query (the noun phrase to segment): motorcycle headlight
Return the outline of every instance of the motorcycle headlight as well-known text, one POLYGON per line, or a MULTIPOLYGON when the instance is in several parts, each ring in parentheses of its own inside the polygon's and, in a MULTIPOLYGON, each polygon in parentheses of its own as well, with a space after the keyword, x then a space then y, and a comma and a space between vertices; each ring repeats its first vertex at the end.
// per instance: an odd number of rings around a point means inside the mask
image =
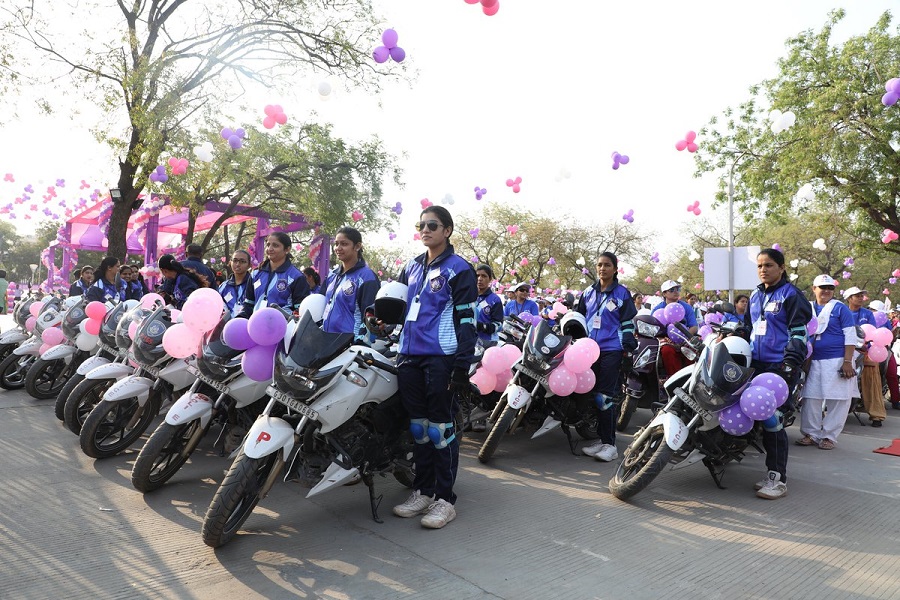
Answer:
POLYGON ((635 323, 636 329, 638 334, 645 337, 655 337, 660 333, 660 328, 645 322, 641 321, 636 321, 635 323))

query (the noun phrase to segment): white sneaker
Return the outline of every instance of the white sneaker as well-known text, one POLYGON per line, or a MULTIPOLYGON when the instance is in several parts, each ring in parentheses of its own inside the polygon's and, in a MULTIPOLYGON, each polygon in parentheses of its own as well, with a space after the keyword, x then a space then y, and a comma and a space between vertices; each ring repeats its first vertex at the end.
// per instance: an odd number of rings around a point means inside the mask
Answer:
POLYGON ((441 499, 429 505, 427 514, 421 519, 422 526, 427 528, 438 529, 442 528, 456 517, 456 512, 454 506, 445 500, 441 499))
POLYGON ((618 454, 616 446, 609 444, 604 444, 602 448, 594 455, 595 459, 605 462, 610 462, 615 460, 618 458, 618 454))
POLYGON ((397 505, 393 507, 393 513, 400 517, 407 518, 426 513, 434 502, 434 496, 424 496, 416 489, 404 503, 397 505))
POLYGON ((759 481, 754 484, 754 490, 758 491, 764 487, 768 483, 769 479, 767 473, 766 477, 759 481))
POLYGON ((595 457, 598 452, 605 446, 607 445, 602 442, 598 441, 597 443, 582 448, 582 453, 587 456, 595 457))
POLYGON ((773 471, 769 471, 767 477, 765 484, 757 492, 758 497, 766 499, 776 499, 786 495, 787 491, 786 483, 782 482, 780 473, 773 471))

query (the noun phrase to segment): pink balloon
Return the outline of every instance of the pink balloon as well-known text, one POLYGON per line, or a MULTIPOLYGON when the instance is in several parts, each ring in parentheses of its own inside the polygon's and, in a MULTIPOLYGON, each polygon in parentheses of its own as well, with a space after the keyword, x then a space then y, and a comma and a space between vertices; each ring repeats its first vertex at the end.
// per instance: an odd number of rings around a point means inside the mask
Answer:
POLYGON ((44 343, 40 346, 38 354, 41 355, 48 350, 53 347, 53 345, 45 343, 44 343))
POLYGON ((559 396, 567 396, 573 393, 577 385, 577 376, 573 373, 563 364, 558 366, 550 375, 548 379, 548 385, 552 393, 559 396))
POLYGON ((502 393, 507 387, 512 377, 512 373, 508 370, 496 376, 495 385, 493 391, 502 393))
POLYGON ((171 356, 178 359, 185 358, 196 353, 201 340, 202 334, 193 330, 183 323, 173 325, 164 333, 162 342, 164 350, 171 356))
POLYGON ((872 345, 868 351, 868 358, 873 361, 880 363, 888 358, 889 352, 885 346, 877 345, 872 345))
POLYGON ((584 394, 591 392, 596 382, 596 377, 592 369, 588 369, 576 375, 577 381, 575 389, 575 393, 584 394))
POLYGON ((154 308, 154 304, 158 302, 160 305, 164 305, 166 303, 160 294, 154 293, 149 293, 142 296, 140 303, 141 307, 150 309, 154 308))
POLYGON ((864 339, 867 341, 874 341, 874 333, 876 330, 875 326, 867 323, 860 326, 864 333, 864 339))
POLYGON ((139 325, 139 323, 137 322, 133 322, 129 324, 128 331, 128 335, 130 339, 134 340, 137 329, 139 325))
POLYGON ((100 329, 101 329, 102 321, 94 318, 88 318, 84 323, 84 327, 85 333, 92 335, 99 335, 100 329))
POLYGON ((676 144, 675 146, 678 151, 682 151, 687 147, 688 143, 686 140, 679 140, 676 144))
POLYGON ((592 362, 590 352, 588 348, 584 346, 571 345, 565 352, 563 359, 563 363, 568 370, 575 374, 581 373, 590 369, 592 362))
MULTIPOLYGON (((496 3, 491 6, 483 6, 482 10, 485 15, 490 16, 494 16, 499 10, 500 5, 498 0, 496 3)), ((514 191, 517 191, 514 187, 514 191)))
POLYGON ((60 328, 53 327, 43 331, 41 338, 44 343, 50 346, 54 346, 62 343, 65 337, 60 328))
POLYGON ((518 347, 513 344, 506 344, 500 347, 503 357, 503 363, 505 370, 509 370, 516 361, 522 356, 522 352, 518 347))
POLYGON ((685 141, 689 143, 694 141, 696 138, 696 133, 693 131, 688 131, 685 137, 685 141))
POLYGON ((468 4, 476 4, 480 1, 478 0, 463 0, 468 4))
POLYGON ((39 302, 35 302, 29 306, 29 312, 31 316, 36 318, 39 314, 41 309, 43 308, 43 304, 39 302))
POLYGON ((876 329, 874 335, 874 340, 876 344, 887 347, 891 345, 893 341, 893 335, 891 331, 885 328, 880 327, 876 329))
POLYGON ((183 318, 184 324, 202 334, 212 330, 220 321, 225 303, 218 291, 213 288, 202 288, 194 291, 185 302, 183 308, 183 318))
POLYGON ((27 332, 32 332, 36 323, 36 317, 32 316, 30 316, 26 321, 25 327, 27 332))
POLYGON ((498 346, 494 346, 486 350, 482 358, 481 364, 482 368, 492 375, 496 375, 502 372, 506 369, 504 360, 502 347, 498 346))
POLYGON ((104 303, 97 301, 93 301, 88 303, 85 309, 85 313, 90 319, 94 319, 102 322, 103 319, 107 311, 106 305, 104 303))
POLYGON ((470 379, 470 383, 475 385, 481 395, 486 395, 493 391, 496 384, 496 376, 488 371, 483 367, 479 367, 475 372, 470 379))

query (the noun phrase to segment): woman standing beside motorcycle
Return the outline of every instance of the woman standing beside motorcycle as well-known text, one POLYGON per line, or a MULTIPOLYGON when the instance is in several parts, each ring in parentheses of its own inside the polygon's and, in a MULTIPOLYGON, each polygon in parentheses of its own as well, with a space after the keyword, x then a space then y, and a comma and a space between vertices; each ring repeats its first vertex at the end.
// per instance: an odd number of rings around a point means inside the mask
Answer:
POLYGON ((249 318, 256 309, 274 305, 293 311, 297 309, 304 298, 310 294, 306 278, 300 270, 292 264, 290 255, 291 243, 290 237, 285 232, 274 232, 267 237, 265 247, 266 260, 251 275, 251 283, 248 287, 240 317, 249 318))
POLYGON ((400 339, 400 353, 398 358, 399 386, 402 401, 410 417, 410 428, 416 443, 414 450, 415 473, 414 490, 405 502, 393 508, 394 514, 403 518, 424 514, 421 523, 426 528, 440 529, 456 517, 454 485, 459 461, 459 443, 454 432, 454 417, 458 408, 455 394, 469 391, 468 368, 476 345, 475 304, 477 294, 475 276, 467 261, 456 254, 449 240, 454 228, 452 217, 445 207, 431 206, 422 212, 417 227, 427 252, 406 263, 398 279, 400 283, 407 285, 407 310, 400 339))
POLYGON ((188 297, 194 290, 204 287, 209 287, 209 283, 204 276, 186 268, 170 254, 165 254, 158 261, 158 266, 164 278, 161 292, 168 296, 168 300, 175 308, 180 310, 188 297))
POLYGON ((633 351, 637 345, 634 335, 633 319, 637 313, 633 299, 628 289, 619 283, 617 277, 617 256, 611 252, 604 252, 599 257, 596 267, 598 282, 583 292, 575 310, 586 318, 588 336, 597 343, 600 349, 600 357, 592 366, 596 381, 592 392, 599 411, 598 426, 599 442, 581 449, 584 454, 605 462, 616 460, 619 456, 615 444, 616 421, 618 405, 616 401, 620 394, 620 374, 624 353, 633 351))
POLYGON ((476 283, 478 295, 476 301, 476 328, 479 338, 484 342, 496 342, 499 338, 499 333, 504 319, 502 299, 492 291, 490 285, 494 278, 493 270, 489 265, 481 264, 476 267, 476 283))
POLYGON ((94 273, 93 282, 84 295, 89 302, 93 301, 118 303, 120 299, 120 292, 117 281, 120 262, 116 257, 107 256, 102 261, 94 273))
POLYGON ((327 276, 325 284, 325 306, 323 317, 322 330, 331 333, 352 333, 356 342, 365 341, 367 332, 364 318, 366 309, 374 304, 376 294, 380 286, 378 277, 367 265, 362 255, 362 235, 357 229, 347 226, 338 229, 332 247, 339 263, 327 276))
POLYGON ((788 437, 784 427, 784 415, 793 409, 792 396, 799 380, 801 366, 805 359, 807 351, 807 325, 813 316, 811 306, 798 289, 788 281, 784 255, 779 251, 771 248, 762 250, 757 257, 757 268, 761 284, 752 293, 750 300, 752 359, 751 365, 758 373, 771 372, 780 374, 788 384, 791 395, 786 403, 776 412, 772 423, 768 423, 763 430, 763 444, 766 454, 767 477, 756 484, 757 496, 766 499, 776 499, 786 495, 786 471, 788 456, 788 437))
POLYGON ((232 254, 231 263, 232 274, 219 286, 218 290, 224 301, 228 312, 234 317, 243 310, 243 305, 250 279, 248 275, 250 267, 251 256, 246 250, 237 250, 232 254))

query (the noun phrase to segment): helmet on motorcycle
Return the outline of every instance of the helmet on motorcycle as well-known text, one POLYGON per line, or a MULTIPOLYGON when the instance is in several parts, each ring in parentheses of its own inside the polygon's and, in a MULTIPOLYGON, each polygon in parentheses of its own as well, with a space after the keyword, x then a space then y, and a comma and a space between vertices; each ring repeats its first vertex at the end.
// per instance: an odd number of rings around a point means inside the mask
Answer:
POLYGON ((304 312, 309 312, 313 320, 318 323, 323 320, 326 303, 325 295, 320 294, 311 294, 302 301, 298 307, 297 311, 301 318, 304 312))
POLYGON ((131 337, 130 329, 132 323, 137 323, 139 328, 141 321, 153 312, 153 310, 143 307, 138 303, 125 313, 119 321, 115 331, 115 345, 121 350, 128 350, 131 346, 133 341, 131 337))
POLYGON ((81 332, 79 325, 88 318, 84 310, 88 302, 86 298, 83 296, 73 296, 68 300, 77 300, 68 309, 64 315, 61 329, 68 340, 74 341, 81 332))
POLYGON ((408 286, 397 282, 390 282, 386 284, 377 292, 374 304, 375 316, 386 324, 401 324, 405 318, 406 314, 408 291, 408 286))
POLYGON ((211 331, 204 335, 200 350, 197 354, 196 364, 200 372, 217 381, 223 380, 241 369, 241 358, 244 350, 236 350, 225 344, 222 338, 222 333, 225 326, 233 317, 226 310, 219 322, 211 331))
POLYGON ((577 339, 587 337, 588 331, 586 320, 583 314, 573 310, 566 313, 560 322, 560 326, 562 334, 577 339))
POLYGON ((752 357, 751 349, 749 343, 741 337, 735 336, 730 336, 723 339, 720 343, 726 347, 734 362, 744 368, 749 368, 751 363, 752 357))
POLYGON ((144 319, 142 323, 138 326, 132 346, 132 351, 137 362, 148 366, 153 365, 162 358, 166 356, 166 352, 162 344, 163 335, 173 324, 170 311, 164 307, 160 307, 144 319))

